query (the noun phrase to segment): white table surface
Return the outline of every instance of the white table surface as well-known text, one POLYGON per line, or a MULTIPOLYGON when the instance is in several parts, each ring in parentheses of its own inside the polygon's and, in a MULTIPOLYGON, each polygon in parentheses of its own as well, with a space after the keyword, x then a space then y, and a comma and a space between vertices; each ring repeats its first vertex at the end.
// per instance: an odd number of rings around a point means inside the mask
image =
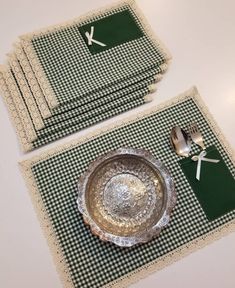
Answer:
MULTIPOLYGON (((155 31, 172 53, 173 59, 168 72, 159 85, 158 91, 154 96, 155 100, 149 106, 157 104, 182 92, 193 85, 197 86, 205 102, 233 148, 235 148, 235 18, 235 0, 136 0, 155 31)), ((10 122, 7 111, 2 99, 0 99, 0 129, 1 133, 0 150, 0 288, 58 288, 62 286, 53 264, 51 256, 24 183, 17 165, 18 161, 65 142, 71 139, 75 139, 86 132, 108 123, 120 120, 122 115, 56 142, 31 153, 24 155, 20 152, 15 132, 10 122)), ((235 288, 235 232, 230 235, 190 255, 161 271, 157 272, 135 284, 131 288, 154 287, 195 288, 193 287, 235 288)), ((107 0, 72 0, 68 1, 44 0, 37 1, 23 0, 0 0, 0 63, 5 61, 5 54, 11 50, 12 44, 20 34, 76 17, 90 10, 112 2, 107 0)), ((146 106, 127 113, 131 114, 146 108, 146 106)))

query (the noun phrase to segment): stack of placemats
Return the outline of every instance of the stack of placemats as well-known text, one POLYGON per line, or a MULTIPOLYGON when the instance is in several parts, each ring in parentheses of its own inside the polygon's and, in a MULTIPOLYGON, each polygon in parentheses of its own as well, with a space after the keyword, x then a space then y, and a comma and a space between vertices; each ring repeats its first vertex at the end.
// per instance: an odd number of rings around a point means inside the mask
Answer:
POLYGON ((94 12, 74 20, 20 37, 13 50, 8 56, 8 61, 6 65, 2 65, 0 71, 0 87, 15 126, 23 151, 28 151, 75 132, 150 101, 149 93, 155 90, 155 83, 160 79, 167 68, 170 56, 159 40, 155 37, 139 9, 133 1, 123 1, 110 7, 94 12))

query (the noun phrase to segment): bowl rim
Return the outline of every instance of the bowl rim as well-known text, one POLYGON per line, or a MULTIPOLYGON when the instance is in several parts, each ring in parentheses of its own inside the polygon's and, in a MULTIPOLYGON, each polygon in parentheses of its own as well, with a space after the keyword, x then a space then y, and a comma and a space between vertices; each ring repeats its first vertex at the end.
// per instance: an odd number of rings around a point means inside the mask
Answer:
POLYGON ((119 246, 125 247, 129 247, 135 245, 139 243, 144 243, 150 240, 154 237, 158 235, 164 226, 165 227, 169 222, 172 211, 175 206, 177 198, 173 179, 169 171, 166 167, 160 160, 156 159, 154 155, 149 151, 142 148, 120 147, 120 148, 113 150, 107 152, 99 156, 93 161, 89 164, 87 169, 79 178, 77 185, 78 194, 77 201, 78 210, 83 214, 84 221, 90 228, 92 233, 98 236, 101 240, 113 242, 115 244, 119 246), (89 214, 86 204, 85 197, 87 184, 94 171, 105 161, 117 156, 121 156, 122 155, 128 155, 143 158, 147 162, 155 169, 157 169, 162 178, 166 188, 166 201, 165 208, 161 216, 154 226, 144 232, 137 234, 133 236, 121 236, 113 234, 103 230, 92 218, 89 214))

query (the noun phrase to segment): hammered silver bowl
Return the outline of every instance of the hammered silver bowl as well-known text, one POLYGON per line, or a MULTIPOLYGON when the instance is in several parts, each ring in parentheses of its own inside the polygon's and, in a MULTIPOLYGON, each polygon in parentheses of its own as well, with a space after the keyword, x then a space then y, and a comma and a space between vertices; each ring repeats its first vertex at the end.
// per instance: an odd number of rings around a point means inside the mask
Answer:
POLYGON ((148 241, 159 234, 162 229, 169 223, 171 213, 176 203, 176 195, 173 180, 165 166, 148 151, 143 149, 125 148, 119 148, 119 149, 109 152, 99 157, 90 164, 86 172, 79 178, 78 185, 78 197, 77 202, 79 211, 82 213, 85 223, 90 226, 92 233, 100 237, 101 240, 108 241, 123 247, 129 247, 139 243, 143 243, 148 241))

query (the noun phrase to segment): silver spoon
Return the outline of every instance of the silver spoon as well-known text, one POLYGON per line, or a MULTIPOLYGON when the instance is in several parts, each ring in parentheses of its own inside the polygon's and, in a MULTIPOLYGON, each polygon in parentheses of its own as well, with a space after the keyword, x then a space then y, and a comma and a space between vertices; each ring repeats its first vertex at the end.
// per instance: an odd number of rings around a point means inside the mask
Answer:
POLYGON ((191 142, 188 135, 183 129, 178 126, 176 126, 172 128, 170 136, 170 141, 173 148, 177 154, 181 156, 188 157, 191 149, 191 142))

